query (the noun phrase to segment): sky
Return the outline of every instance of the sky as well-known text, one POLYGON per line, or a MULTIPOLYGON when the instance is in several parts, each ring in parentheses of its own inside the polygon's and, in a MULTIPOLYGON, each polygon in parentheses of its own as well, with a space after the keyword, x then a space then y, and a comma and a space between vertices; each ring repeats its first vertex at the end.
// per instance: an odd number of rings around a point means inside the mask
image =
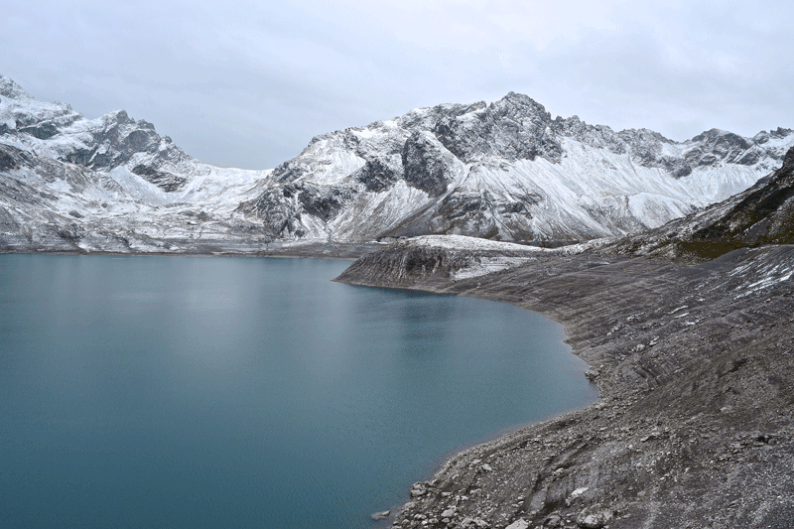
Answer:
POLYGON ((299 154, 315 135, 396 117, 416 108, 445 103, 493 102, 511 91, 528 94, 555 116, 578 116, 589 123, 607 125, 614 129, 649 128, 679 142, 715 127, 748 136, 780 126, 794 129, 794 4, 791 0, 735 1, 470 0, 404 1, 383 0, 281 1, 138 0, 134 2, 107 0, 0 0, 0 73, 12 78, 37 99, 66 102, 91 119, 118 108, 155 124, 158 133, 169 136, 190 155, 215 166, 268 169, 299 154))

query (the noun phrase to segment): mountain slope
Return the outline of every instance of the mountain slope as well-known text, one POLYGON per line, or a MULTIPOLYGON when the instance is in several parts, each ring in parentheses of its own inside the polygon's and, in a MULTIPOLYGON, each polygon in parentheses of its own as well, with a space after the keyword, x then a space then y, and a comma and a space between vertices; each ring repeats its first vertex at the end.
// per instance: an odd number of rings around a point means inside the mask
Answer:
POLYGON ((710 259, 740 248, 753 248, 770 244, 794 244, 794 147, 786 153, 782 166, 770 176, 762 179, 750 188, 724 201, 711 206, 697 213, 675 221, 648 233, 636 235, 618 242, 614 246, 619 253, 631 253, 643 255, 656 255, 679 259, 710 259))
POLYGON ((778 171, 737 196, 645 234, 621 240, 602 240, 553 250, 453 236, 428 236, 409 239, 363 256, 335 280, 345 283, 378 287, 414 289, 503 301, 545 314, 566 326, 566 342, 591 366, 586 376, 597 384, 602 398, 593 406, 527 427, 451 456, 431 479, 411 486, 410 499, 396 515, 392 524, 403 527, 574 527, 611 527, 616 529, 700 527, 723 528, 790 528, 794 517, 794 384, 794 351, 791 340, 794 305, 794 147, 778 171), (617 254, 669 256, 677 259, 628 258, 617 254), (699 263, 676 262, 694 257, 699 263))
POLYGON ((491 104, 445 105, 414 110, 394 119, 316 137, 299 156, 267 171, 214 168, 190 157, 146 121, 132 119, 122 110, 89 120, 65 104, 39 102, 8 78, 0 76, 0 251, 59 251, 258 252, 286 246, 339 244, 353 246, 379 239, 428 234, 456 234, 548 246, 640 232, 688 214, 747 188, 779 166, 786 149, 794 144, 794 130, 780 129, 746 138, 714 129, 680 144, 649 130, 612 131, 609 127, 588 125, 576 118, 553 118, 538 102, 514 92, 491 104))
POLYGON ((255 225, 233 212, 239 203, 256 195, 258 184, 266 180, 270 172, 216 168, 199 162, 188 156, 167 137, 160 137, 149 122, 132 120, 123 110, 90 121, 62 103, 45 103, 32 98, 10 79, 0 76, 0 251, 111 251, 115 252, 178 251, 213 251, 222 248, 260 247, 266 244, 255 225))
POLYGON ((493 104, 445 105, 416 110, 391 120, 319 136, 298 156, 274 169, 274 185, 240 208, 243 213, 262 220, 266 228, 277 238, 309 238, 364 239, 376 237, 450 233, 539 244, 551 244, 632 233, 657 226, 744 190, 778 166, 786 149, 794 143, 794 132, 786 129, 760 133, 751 139, 714 129, 680 144, 649 130, 613 131, 607 127, 587 125, 576 117, 553 119, 545 109, 527 96, 511 93, 493 104))

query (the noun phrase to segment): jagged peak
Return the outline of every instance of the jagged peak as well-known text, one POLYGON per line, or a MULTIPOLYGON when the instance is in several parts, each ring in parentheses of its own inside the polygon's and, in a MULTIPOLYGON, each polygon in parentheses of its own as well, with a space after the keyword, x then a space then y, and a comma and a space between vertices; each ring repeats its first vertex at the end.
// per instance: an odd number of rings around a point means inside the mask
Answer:
POLYGON ((102 116, 102 120, 107 124, 128 124, 135 123, 135 120, 129 117, 128 113, 122 109, 120 110, 112 111, 102 116))
POLYGON ((774 130, 765 131, 761 131, 755 135, 752 139, 756 144, 762 144, 767 142, 773 139, 784 139, 793 133, 794 133, 794 130, 779 127, 774 130))
POLYGON ((706 140, 711 141, 721 137, 736 138, 744 138, 732 132, 721 129, 716 128, 712 128, 697 135, 693 137, 691 141, 702 141, 706 140))
POLYGON ((660 133, 646 128, 632 129, 624 129, 617 133, 622 139, 635 139, 641 141, 657 141, 663 143, 675 143, 674 141, 667 138, 660 133))
POLYGON ((511 91, 502 98, 488 105, 490 110, 495 111, 513 109, 527 111, 535 115, 540 115, 550 122, 551 118, 550 113, 546 110, 544 106, 527 95, 511 91))
POLYGON ((531 104, 538 105, 542 107, 538 102, 529 96, 525 94, 518 92, 510 91, 500 100, 502 100, 531 103, 531 104))
POLYGON ((1 96, 13 99, 28 99, 32 97, 18 84, 12 79, 4 75, 0 74, 0 96, 1 96))

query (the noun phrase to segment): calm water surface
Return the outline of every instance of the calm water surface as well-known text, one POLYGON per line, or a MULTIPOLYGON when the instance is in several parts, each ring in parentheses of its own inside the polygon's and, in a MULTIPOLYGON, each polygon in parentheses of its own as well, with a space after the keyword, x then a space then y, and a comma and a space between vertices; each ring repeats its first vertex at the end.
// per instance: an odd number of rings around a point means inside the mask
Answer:
POLYGON ((540 316, 506 304, 463 298, 347 286, 330 282, 350 263, 324 260, 222 258, 0 255, 0 528, 372 528, 370 513, 400 504, 413 481, 429 477, 446 454, 505 429, 585 405, 596 397, 596 390, 583 376, 584 364, 568 352, 561 326, 540 316))

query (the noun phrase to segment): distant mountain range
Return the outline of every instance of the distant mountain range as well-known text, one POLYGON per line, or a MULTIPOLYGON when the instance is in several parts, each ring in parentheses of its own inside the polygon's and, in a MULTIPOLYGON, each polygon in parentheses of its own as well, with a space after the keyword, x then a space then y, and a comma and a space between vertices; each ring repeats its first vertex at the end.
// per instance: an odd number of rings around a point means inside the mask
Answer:
POLYGON ((306 243, 355 244, 425 234, 455 234, 547 246, 638 233, 695 212, 745 190, 780 167, 786 152, 794 143, 794 131, 780 128, 748 138, 713 129, 682 143, 671 140, 645 129, 614 132, 609 127, 586 124, 576 117, 553 119, 543 106, 524 95, 512 93, 491 104, 445 105, 414 110, 400 117, 315 137, 301 154, 271 170, 255 171, 212 167, 189 157, 167 137, 160 137, 152 124, 118 111, 89 121, 66 104, 37 101, 10 79, 0 76, 0 251, 222 252, 245 253, 306 243))

